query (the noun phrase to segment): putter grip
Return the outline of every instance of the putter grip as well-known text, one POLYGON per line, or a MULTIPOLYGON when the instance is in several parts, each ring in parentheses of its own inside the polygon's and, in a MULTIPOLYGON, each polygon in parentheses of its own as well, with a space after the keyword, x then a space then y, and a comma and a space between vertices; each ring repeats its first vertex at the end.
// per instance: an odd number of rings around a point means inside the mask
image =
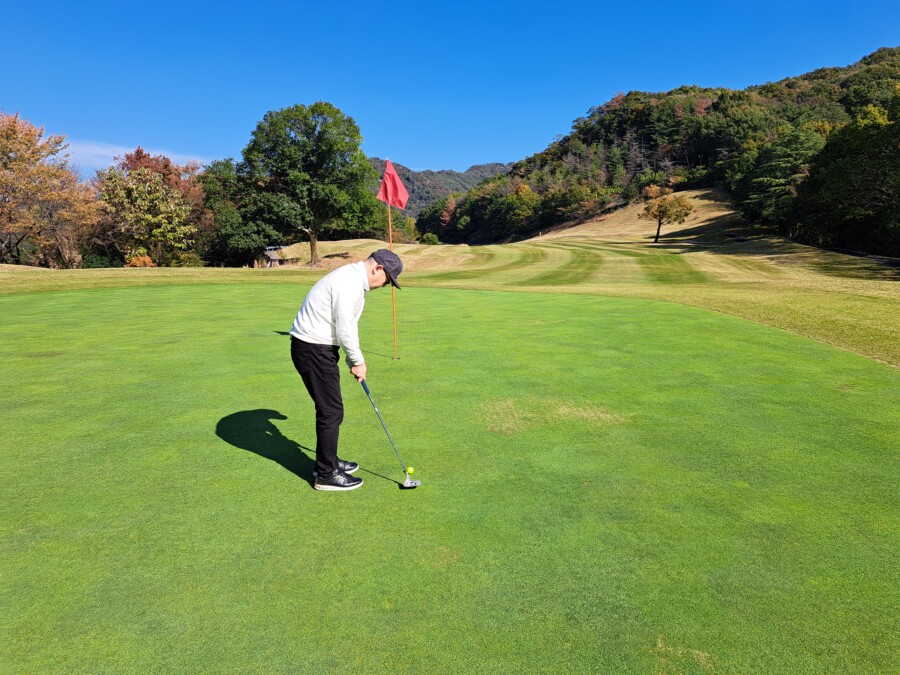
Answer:
POLYGON ((367 395, 370 395, 370 392, 366 382, 364 378, 361 382, 362 386, 364 390, 367 395))

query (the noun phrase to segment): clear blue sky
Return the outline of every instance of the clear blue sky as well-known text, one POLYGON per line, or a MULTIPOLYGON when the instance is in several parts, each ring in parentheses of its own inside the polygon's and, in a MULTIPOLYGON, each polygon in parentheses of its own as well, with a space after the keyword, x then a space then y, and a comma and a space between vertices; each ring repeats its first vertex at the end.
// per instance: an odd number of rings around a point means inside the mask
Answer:
POLYGON ((458 169, 490 161, 512 162, 544 149, 556 134, 568 133, 572 120, 623 90, 663 91, 685 84, 739 88, 799 74, 823 66, 846 66, 880 47, 900 45, 900 2, 752 2, 507 2, 358 2, 338 1, 174 2, 0 1, 0 110, 22 116, 50 132, 66 134, 83 173, 107 165, 110 156, 138 146, 182 160, 238 157, 264 112, 298 103, 328 100, 357 120, 367 155, 386 157, 415 169, 458 169))

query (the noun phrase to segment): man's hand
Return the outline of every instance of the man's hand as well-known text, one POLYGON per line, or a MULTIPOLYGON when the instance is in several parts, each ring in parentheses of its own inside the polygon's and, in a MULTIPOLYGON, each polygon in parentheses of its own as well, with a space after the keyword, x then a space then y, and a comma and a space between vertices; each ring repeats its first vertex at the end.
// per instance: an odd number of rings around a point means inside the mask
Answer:
POLYGON ((350 372, 357 380, 359 382, 363 381, 366 377, 367 368, 365 363, 361 363, 350 367, 350 372))

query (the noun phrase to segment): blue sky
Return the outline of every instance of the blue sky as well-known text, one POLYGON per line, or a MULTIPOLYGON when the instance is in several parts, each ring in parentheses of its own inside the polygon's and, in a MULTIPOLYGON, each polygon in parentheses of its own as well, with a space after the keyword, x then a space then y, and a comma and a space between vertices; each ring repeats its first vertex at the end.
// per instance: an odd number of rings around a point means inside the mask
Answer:
POLYGON ((642 2, 405 2, 188 2, 29 2, 0 0, 0 108, 69 138, 71 154, 85 174, 108 165, 112 156, 140 146, 180 161, 238 157, 265 111, 323 99, 335 104, 359 123, 367 155, 387 157, 414 169, 465 169, 477 163, 515 161, 546 148, 556 134, 568 133, 572 120, 623 90, 663 91, 685 84, 739 88, 800 74, 819 67, 848 65, 880 47, 900 45, 900 2, 642 2))

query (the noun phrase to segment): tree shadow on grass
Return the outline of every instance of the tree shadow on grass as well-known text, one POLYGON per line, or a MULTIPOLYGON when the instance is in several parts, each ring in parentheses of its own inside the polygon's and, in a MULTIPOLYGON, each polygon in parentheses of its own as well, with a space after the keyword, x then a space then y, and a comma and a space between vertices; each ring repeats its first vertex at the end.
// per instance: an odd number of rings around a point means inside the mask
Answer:
MULTIPOLYGON (((708 217, 700 224, 673 229, 666 227, 654 248, 666 250, 675 254, 703 251, 717 255, 744 257, 750 259, 757 257, 777 265, 786 264, 801 264, 828 276, 873 280, 900 280, 900 260, 892 258, 851 251, 825 249, 802 244, 780 235, 776 229, 753 226, 738 213, 729 211, 713 217, 708 217)), ((700 195, 694 200, 715 202, 727 207, 732 203, 721 190, 713 189, 700 195)))
POLYGON ((277 463, 312 486, 315 481, 312 474, 315 464, 314 459, 315 451, 284 436, 281 432, 270 420, 284 420, 288 418, 277 411, 269 409, 257 409, 237 412, 226 416, 219 420, 216 427, 216 435, 231 445, 254 453, 277 463))
POLYGON ((775 231, 748 227, 733 213, 708 220, 704 225, 677 230, 660 236, 660 242, 652 247, 678 254, 702 251, 714 254, 744 257, 750 260, 757 258, 778 265, 791 264, 805 266, 828 276, 872 280, 900 280, 900 259, 842 250, 833 250, 805 245, 782 236, 775 231))

